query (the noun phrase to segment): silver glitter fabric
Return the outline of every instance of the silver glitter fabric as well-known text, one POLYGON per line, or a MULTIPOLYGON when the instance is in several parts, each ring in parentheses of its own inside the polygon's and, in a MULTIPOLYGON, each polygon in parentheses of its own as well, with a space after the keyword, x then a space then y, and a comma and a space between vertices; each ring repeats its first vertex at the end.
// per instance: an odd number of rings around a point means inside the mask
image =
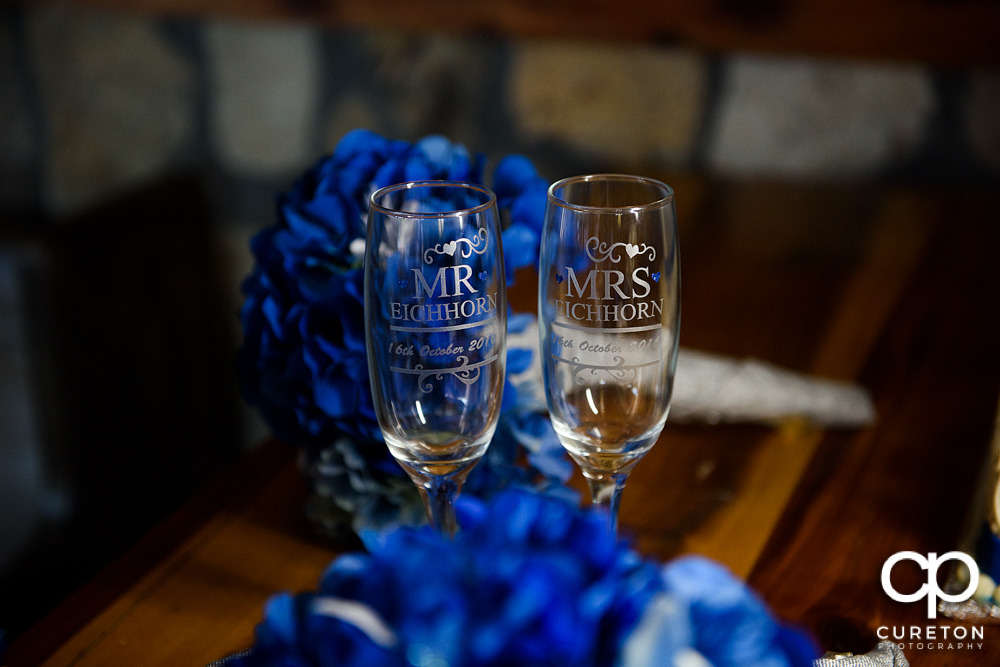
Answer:
POLYGON ((825 657, 814 660, 813 667, 909 667, 909 663, 896 643, 883 641, 872 651, 866 654, 853 656, 843 656, 825 657))
POLYGON ((240 658, 249 656, 253 649, 249 649, 226 657, 207 666, 208 667, 225 667, 235 662, 240 658))

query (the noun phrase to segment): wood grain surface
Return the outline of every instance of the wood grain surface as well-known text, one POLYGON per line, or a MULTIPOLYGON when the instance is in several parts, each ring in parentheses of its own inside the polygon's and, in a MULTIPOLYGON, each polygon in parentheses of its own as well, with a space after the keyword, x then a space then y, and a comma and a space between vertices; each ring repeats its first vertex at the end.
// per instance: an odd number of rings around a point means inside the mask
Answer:
MULTIPOLYGON (((668 424, 659 442, 632 475, 622 501, 622 526, 646 555, 666 559, 688 551, 709 554, 748 578, 779 615, 812 629, 825 648, 862 651, 872 648, 879 626, 926 624, 922 604, 895 604, 882 591, 877 578, 886 556, 901 550, 945 552, 956 546, 989 442, 1000 388, 1000 283, 998 197, 996 193, 888 190, 846 185, 829 186, 707 180, 663 174, 675 186, 682 223, 683 305, 682 345, 737 356, 755 356, 796 370, 864 382, 873 392, 880 420, 872 428, 823 432, 795 420, 777 426, 668 424)), ((78 596, 14 644, 7 658, 9 667, 85 665, 201 666, 249 644, 266 598, 275 591, 311 589, 336 551, 310 535, 300 513, 305 491, 289 449, 273 442, 251 458, 273 457, 218 486, 215 501, 191 507, 186 529, 150 548, 125 568, 132 576, 107 577, 101 605, 78 596)), ((981 650, 906 650, 912 665, 1000 665, 1000 634, 988 627, 981 650)), ((533 307, 533 276, 521 273, 511 301, 524 310, 533 307)), ((919 587, 918 573, 901 568, 899 589, 919 587)))
MULTIPOLYGON (((749 579, 783 617, 796 619, 816 632, 825 646, 859 652, 871 647, 878 627, 939 625, 928 621, 920 604, 898 604, 881 593, 879 579, 882 564, 891 554, 903 550, 944 553, 956 547, 988 448, 1000 386, 1000 264, 995 253, 1000 239, 995 196, 969 197, 951 193, 935 200, 928 212, 938 223, 919 269, 899 299, 859 377, 873 389, 880 422, 872 429, 825 436, 749 579)), ((1000 631, 987 626, 982 650, 950 651, 934 648, 906 649, 912 665, 1000 665, 1000 631)), ((899 590, 917 590, 922 580, 914 567, 897 586, 899 590)))
MULTIPOLYGON (((208 516, 201 516, 208 521, 170 547, 158 560, 139 553, 135 559, 143 564, 134 581, 122 589, 104 608, 90 616, 74 615, 78 606, 86 615, 92 591, 85 590, 55 614, 64 618, 64 626, 74 621, 83 625, 67 640, 55 636, 58 630, 49 631, 49 618, 12 647, 6 659, 8 665, 205 665, 248 645, 253 627, 260 620, 264 601, 280 590, 304 590, 315 587, 320 575, 337 551, 313 536, 301 513, 306 494, 289 447, 275 442, 253 455, 253 470, 267 473, 244 480, 230 479, 222 486, 237 495, 208 516)), ((106 576, 105 588, 119 584, 115 565, 106 576)), ((195 502, 194 514, 206 508, 202 498, 195 502)))

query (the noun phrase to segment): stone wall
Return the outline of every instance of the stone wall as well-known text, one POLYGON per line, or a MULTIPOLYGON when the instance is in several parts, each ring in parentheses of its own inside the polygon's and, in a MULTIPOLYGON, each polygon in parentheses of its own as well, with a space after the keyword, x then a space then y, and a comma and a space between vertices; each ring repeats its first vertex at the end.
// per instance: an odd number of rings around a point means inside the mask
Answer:
POLYGON ((220 221, 258 225, 269 220, 273 192, 332 146, 346 130, 360 125, 405 140, 439 132, 495 157, 513 150, 531 155, 551 178, 589 170, 702 169, 725 174, 759 174, 795 178, 902 178, 995 182, 1000 174, 1000 77, 996 72, 934 71, 914 65, 816 60, 741 54, 713 57, 679 49, 639 46, 326 31, 305 25, 226 22, 173 22, 54 8, 4 9, 0 20, 0 208, 37 208, 56 217, 70 215, 165 171, 198 169, 212 179, 220 221))

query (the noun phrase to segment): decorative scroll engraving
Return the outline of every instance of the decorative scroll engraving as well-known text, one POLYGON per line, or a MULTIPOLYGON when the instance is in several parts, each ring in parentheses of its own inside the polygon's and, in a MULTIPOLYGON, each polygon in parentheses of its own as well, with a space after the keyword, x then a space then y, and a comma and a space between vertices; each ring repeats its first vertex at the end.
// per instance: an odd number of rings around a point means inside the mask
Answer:
POLYGON ((498 359, 496 354, 482 361, 474 364, 469 364, 467 356, 457 356, 457 361, 462 362, 460 366, 451 368, 433 369, 425 369, 422 364, 418 364, 412 369, 389 367, 392 372, 418 375, 418 382, 423 393, 430 393, 434 387, 433 383, 429 381, 425 382, 431 375, 436 380, 442 380, 445 375, 451 375, 467 386, 479 381, 481 367, 498 359))
POLYGON ((428 264, 432 264, 434 259, 431 255, 432 252, 439 256, 445 254, 453 257, 457 251, 462 258, 469 258, 474 253, 482 255, 486 252, 488 243, 488 232, 486 227, 481 227, 474 239, 460 238, 443 244, 439 243, 424 251, 424 261, 428 264))
POLYGON ((611 380, 619 384, 627 384, 637 381, 638 369, 660 363, 660 359, 640 364, 626 365, 623 357, 617 355, 614 359, 616 364, 612 366, 585 364, 580 361, 579 357, 574 357, 570 360, 552 354, 553 359, 573 367, 573 378, 575 383, 579 385, 586 385, 586 378, 580 375, 588 370, 591 377, 597 377, 599 373, 606 373, 611 380))
POLYGON ((621 255, 613 252, 619 247, 623 249, 629 258, 648 253, 648 259, 653 262, 656 256, 656 252, 655 248, 644 243, 639 245, 619 242, 610 245, 605 242, 602 242, 595 236, 589 238, 586 243, 586 251, 591 260, 595 262, 600 262, 610 258, 613 263, 618 263, 621 259, 621 255))

